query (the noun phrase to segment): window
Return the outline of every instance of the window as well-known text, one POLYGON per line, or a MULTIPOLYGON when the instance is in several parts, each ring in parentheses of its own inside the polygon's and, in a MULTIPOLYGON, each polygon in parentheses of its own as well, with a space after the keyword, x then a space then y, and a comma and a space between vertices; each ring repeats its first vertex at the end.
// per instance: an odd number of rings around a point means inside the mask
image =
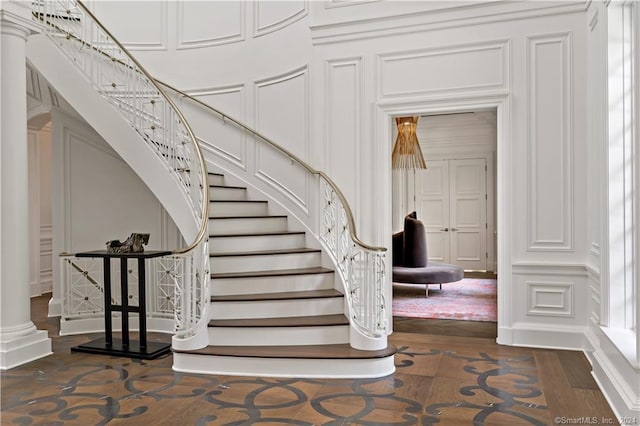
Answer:
POLYGON ((608 176, 609 180, 608 197, 608 234, 609 250, 608 261, 609 301, 605 332, 633 365, 639 365, 640 342, 638 338, 638 298, 639 270, 636 260, 640 252, 639 241, 638 190, 640 186, 638 179, 638 124, 638 89, 637 66, 638 54, 637 27, 639 7, 632 1, 610 2, 608 9, 608 176))

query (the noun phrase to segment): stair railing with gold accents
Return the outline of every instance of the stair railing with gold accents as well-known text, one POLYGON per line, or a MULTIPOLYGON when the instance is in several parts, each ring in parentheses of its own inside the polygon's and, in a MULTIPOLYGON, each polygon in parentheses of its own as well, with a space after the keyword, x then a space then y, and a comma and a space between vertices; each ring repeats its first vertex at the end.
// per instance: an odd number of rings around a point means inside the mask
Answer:
POLYGON ((225 124, 229 123, 246 134, 251 136, 263 146, 285 157, 293 164, 295 163, 310 176, 320 196, 320 204, 316 212, 319 225, 313 232, 329 253, 345 286, 345 296, 348 302, 350 322, 356 329, 367 337, 377 339, 389 333, 389 307, 384 292, 386 272, 386 248, 368 245, 358 238, 352 211, 344 195, 332 179, 323 172, 315 169, 297 156, 262 134, 204 102, 162 81, 158 81, 182 102, 186 100, 225 124))
POLYGON ((115 106, 141 138, 153 151, 179 185, 189 201, 198 229, 197 235, 188 246, 174 250, 172 255, 158 260, 158 267, 168 281, 174 283, 175 291, 173 303, 175 326, 174 344, 181 339, 185 341, 206 329, 209 289, 208 211, 209 207, 207 171, 203 155, 196 139, 184 116, 171 99, 142 66, 100 22, 82 2, 73 0, 58 1, 33 1, 33 18, 42 24, 43 31, 86 78, 103 98, 115 106))

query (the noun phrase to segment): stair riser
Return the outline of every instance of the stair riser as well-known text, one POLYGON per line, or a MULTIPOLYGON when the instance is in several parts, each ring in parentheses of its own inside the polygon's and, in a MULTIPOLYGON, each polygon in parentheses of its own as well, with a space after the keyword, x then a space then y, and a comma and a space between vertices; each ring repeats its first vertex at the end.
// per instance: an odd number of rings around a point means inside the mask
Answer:
POLYGON ((394 355, 383 358, 359 359, 302 359, 213 356, 179 353, 173 353, 173 367, 175 371, 204 374, 262 377, 326 378, 375 378, 387 376, 395 371, 394 355))
POLYGON ((253 346, 275 346, 295 344, 300 345, 335 344, 349 343, 349 325, 341 326, 286 327, 209 327, 209 345, 229 346, 244 345, 249 344, 253 346))
POLYGON ((208 227, 210 234, 215 235, 252 234, 250 233, 282 232, 287 231, 287 221, 286 217, 265 217, 267 218, 221 219, 210 219, 208 227))
POLYGON ((210 217, 234 217, 257 216, 263 216, 268 214, 268 208, 267 203, 239 202, 218 202, 214 201, 210 203, 210 217))
POLYGON ((209 175, 208 177, 209 185, 224 185, 224 176, 220 175, 209 175))
POLYGON ((236 237, 210 238, 209 243, 210 254, 224 252, 236 252, 251 251, 270 250, 293 249, 305 247, 305 238, 304 234, 295 234, 291 235, 274 235, 256 236, 236 237))
POLYGON ((292 253, 269 255, 234 256, 216 257, 210 258, 211 271, 215 273, 228 273, 257 271, 278 270, 316 267, 321 266, 321 257, 319 252, 313 252, 311 253, 292 253))
POLYGON ((274 292, 272 293, 291 291, 308 291, 329 289, 334 288, 334 273, 321 273, 323 274, 292 275, 269 277, 233 278, 213 279, 211 282, 211 295, 253 294, 256 294, 274 292))
POLYGON ((333 297, 335 298, 313 299, 302 299, 263 301, 212 302, 210 310, 212 319, 268 318, 306 316, 314 316, 336 314, 344 314, 344 301, 343 297, 333 297))
POLYGON ((246 189, 240 188, 233 188, 217 187, 215 188, 209 188, 209 196, 210 200, 243 200, 247 199, 246 189))

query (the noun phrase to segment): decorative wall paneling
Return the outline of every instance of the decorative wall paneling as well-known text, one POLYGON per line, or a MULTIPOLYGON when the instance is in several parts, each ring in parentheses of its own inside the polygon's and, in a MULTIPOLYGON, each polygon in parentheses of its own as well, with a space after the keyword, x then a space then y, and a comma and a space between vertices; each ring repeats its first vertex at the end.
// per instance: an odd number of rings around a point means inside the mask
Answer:
POLYGON ((170 23, 169 0, 152 1, 127 1, 126 4, 118 2, 107 2, 95 0, 88 1, 88 6, 98 18, 119 40, 127 49, 139 51, 150 50, 167 50, 169 46, 170 23))
MULTIPOLYGON (((248 135, 239 132, 235 126, 226 123, 223 119, 210 114, 205 110, 189 101, 184 101, 179 104, 186 116, 197 138, 204 144, 203 148, 242 170, 247 170, 248 141, 248 135)), ((187 92, 199 100, 217 108, 240 120, 246 120, 246 91, 244 85, 236 85, 227 87, 191 90, 187 92)))
POLYGON ((325 92, 324 96, 325 102, 324 158, 325 170, 333 179, 340 183, 340 187, 350 204, 357 219, 362 215, 360 197, 362 161, 362 154, 361 150, 364 118, 362 108, 364 84, 364 68, 362 64, 363 57, 355 57, 327 61, 325 67, 325 92))
POLYGON ((382 54, 378 58, 381 77, 378 82, 378 91, 381 100, 403 97, 413 97, 440 94, 467 93, 475 91, 503 90, 509 88, 508 57, 508 42, 503 40, 488 42, 456 45, 411 51, 382 54), (473 63, 473 67, 460 66, 466 63, 473 63))
POLYGON ((573 136, 572 132, 573 120, 573 93, 571 85, 572 68, 571 51, 571 35, 567 33, 526 37, 527 53, 528 122, 527 126, 529 169, 528 187, 529 239, 528 251, 570 251, 574 249, 573 232, 573 136))
MULTIPOLYGON (((303 160, 308 159, 309 155, 309 87, 307 66, 287 73, 255 82, 254 98, 256 130, 271 139, 303 160), (287 101, 283 102, 284 93, 287 101)), ((305 171, 298 167, 293 161, 263 144, 259 143, 255 145, 255 173, 256 177, 281 192, 304 211, 308 211, 310 181, 305 171)))
POLYGON ((283 2, 261 2, 259 1, 253 2, 254 8, 254 37, 259 37, 273 32, 286 27, 308 15, 308 0, 294 0, 283 2))
POLYGON ((176 2, 177 12, 177 30, 176 49, 195 49, 237 42, 245 40, 246 28, 246 2, 195 2, 176 2))
MULTIPOLYGON (((552 4, 532 1, 526 2, 483 2, 402 2, 395 6, 392 19, 385 1, 358 2, 358 7, 326 7, 319 3, 312 2, 312 37, 314 45, 344 43, 352 41, 410 35, 431 31, 458 30, 468 32, 470 27, 515 22, 527 19, 554 17, 582 12, 587 8, 584 2, 557 2, 552 4)), ((355 2, 346 2, 350 6, 355 6, 355 2)), ((333 2, 338 6, 343 2, 333 2)))

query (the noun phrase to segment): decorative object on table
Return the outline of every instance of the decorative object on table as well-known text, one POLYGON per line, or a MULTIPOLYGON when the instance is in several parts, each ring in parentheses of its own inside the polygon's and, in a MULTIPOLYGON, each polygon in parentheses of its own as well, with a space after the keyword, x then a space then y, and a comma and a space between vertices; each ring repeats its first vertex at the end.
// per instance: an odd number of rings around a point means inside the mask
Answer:
POLYGON ((148 244, 150 233, 132 233, 123 243, 118 240, 111 240, 106 243, 107 249, 107 253, 141 253, 145 251, 143 246, 148 244))

